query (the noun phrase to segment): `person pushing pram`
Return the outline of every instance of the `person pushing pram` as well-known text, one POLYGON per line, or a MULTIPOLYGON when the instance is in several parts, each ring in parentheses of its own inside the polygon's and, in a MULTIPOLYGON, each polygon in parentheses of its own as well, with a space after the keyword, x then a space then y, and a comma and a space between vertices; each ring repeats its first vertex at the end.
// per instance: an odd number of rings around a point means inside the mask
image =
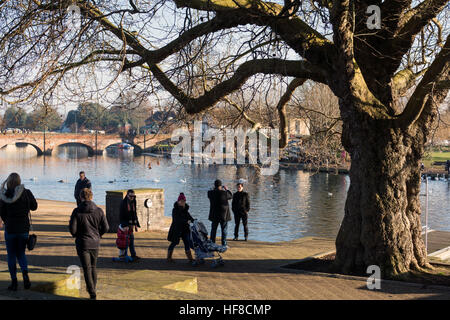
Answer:
POLYGON ((189 206, 186 202, 186 198, 184 193, 180 193, 177 202, 174 203, 172 214, 173 219, 169 231, 167 239, 171 243, 168 249, 167 262, 174 262, 172 257, 174 249, 179 243, 181 238, 183 241, 186 255, 190 263, 195 266, 204 263, 204 259, 207 258, 215 257, 215 252, 219 253, 219 259, 213 261, 213 266, 217 266, 225 264, 220 256, 220 253, 225 252, 227 248, 226 246, 217 245, 208 239, 208 233, 204 225, 199 221, 193 218, 189 212, 189 206), (192 257, 191 248, 194 249, 195 255, 195 259, 192 257))
POLYGON ((179 243, 181 238, 184 244, 185 252, 186 256, 191 264, 194 260, 190 250, 192 246, 190 236, 189 221, 193 221, 194 219, 189 212, 189 206, 186 202, 186 198, 184 193, 180 193, 178 199, 174 204, 174 207, 172 211, 172 222, 169 231, 168 235, 167 240, 171 242, 168 249, 167 256, 167 262, 173 263, 174 261, 172 257, 174 249, 179 243))

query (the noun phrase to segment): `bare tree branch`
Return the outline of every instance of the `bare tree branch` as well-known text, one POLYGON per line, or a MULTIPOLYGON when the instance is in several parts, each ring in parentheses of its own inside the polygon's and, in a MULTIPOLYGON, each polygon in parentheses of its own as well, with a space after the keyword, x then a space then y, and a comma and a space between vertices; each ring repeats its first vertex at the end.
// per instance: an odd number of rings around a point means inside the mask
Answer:
POLYGON ((276 74, 293 77, 312 79, 318 82, 324 82, 325 80, 321 70, 306 61, 288 61, 280 59, 271 59, 259 60, 254 60, 248 61, 239 66, 232 77, 222 82, 198 98, 193 98, 189 97, 169 79, 157 65, 151 65, 150 69, 154 75, 167 91, 171 93, 185 108, 186 112, 189 114, 197 113, 207 109, 215 104, 222 98, 238 88, 250 77, 259 73, 266 74, 276 74))
POLYGON ((448 84, 448 80, 450 79, 450 34, 447 38, 444 46, 439 53, 436 58, 426 72, 409 100, 403 112, 398 119, 402 125, 411 125, 423 114, 425 114, 430 111, 428 109, 438 104, 439 100, 443 100, 449 90, 448 86, 438 84, 442 81, 443 84, 448 84), (434 94, 438 97, 437 101, 433 102, 433 98, 434 94))
POLYGON ((285 93, 281 97, 277 105, 277 109, 279 118, 280 136, 279 147, 284 149, 287 145, 288 141, 288 131, 286 111, 286 105, 289 101, 296 88, 302 85, 307 79, 301 78, 297 78, 292 80, 287 87, 285 93))

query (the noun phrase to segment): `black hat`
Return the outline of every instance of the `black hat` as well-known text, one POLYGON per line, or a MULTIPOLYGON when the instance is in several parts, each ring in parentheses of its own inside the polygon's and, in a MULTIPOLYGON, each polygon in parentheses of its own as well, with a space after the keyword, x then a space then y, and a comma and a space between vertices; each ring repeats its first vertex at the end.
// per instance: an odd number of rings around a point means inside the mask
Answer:
POLYGON ((216 181, 215 179, 214 185, 216 188, 220 186, 222 186, 222 184, 221 180, 217 179, 216 181))

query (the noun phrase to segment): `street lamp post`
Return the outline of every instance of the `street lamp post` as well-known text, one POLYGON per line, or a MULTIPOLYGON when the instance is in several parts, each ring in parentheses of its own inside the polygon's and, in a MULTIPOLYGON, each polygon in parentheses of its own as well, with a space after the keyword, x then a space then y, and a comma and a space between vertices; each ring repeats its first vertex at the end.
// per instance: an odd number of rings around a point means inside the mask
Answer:
POLYGON ((147 130, 144 130, 144 152, 146 148, 146 134, 147 130))
POLYGON ((428 204, 429 200, 428 197, 429 193, 428 180, 428 176, 426 176, 426 204, 425 221, 426 228, 425 231, 425 244, 427 255, 428 253, 428 204))
POLYGON ((46 143, 45 128, 45 127, 44 125, 43 138, 43 149, 44 155, 45 157, 46 143))

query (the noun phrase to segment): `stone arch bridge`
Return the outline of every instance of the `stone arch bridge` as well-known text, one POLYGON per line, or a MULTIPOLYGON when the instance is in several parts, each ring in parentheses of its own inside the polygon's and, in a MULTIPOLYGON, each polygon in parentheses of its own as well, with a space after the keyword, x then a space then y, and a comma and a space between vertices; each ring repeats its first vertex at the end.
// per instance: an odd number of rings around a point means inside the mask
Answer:
MULTIPOLYGON (((14 144, 16 145, 25 144, 33 146, 36 150, 38 155, 51 155, 53 150, 60 146, 73 146, 80 145, 87 148, 89 155, 102 154, 107 147, 113 145, 123 142, 123 140, 118 134, 112 135, 106 134, 97 134, 97 140, 95 133, 81 133, 83 134, 68 133, 46 132, 34 132, 32 133, 10 133, 0 134, 0 148, 5 146, 14 144)), ((159 143, 170 139, 171 134, 152 134, 145 136, 145 143, 144 140, 144 135, 139 135, 129 142, 135 149, 135 154, 140 154, 146 149, 159 143)))

